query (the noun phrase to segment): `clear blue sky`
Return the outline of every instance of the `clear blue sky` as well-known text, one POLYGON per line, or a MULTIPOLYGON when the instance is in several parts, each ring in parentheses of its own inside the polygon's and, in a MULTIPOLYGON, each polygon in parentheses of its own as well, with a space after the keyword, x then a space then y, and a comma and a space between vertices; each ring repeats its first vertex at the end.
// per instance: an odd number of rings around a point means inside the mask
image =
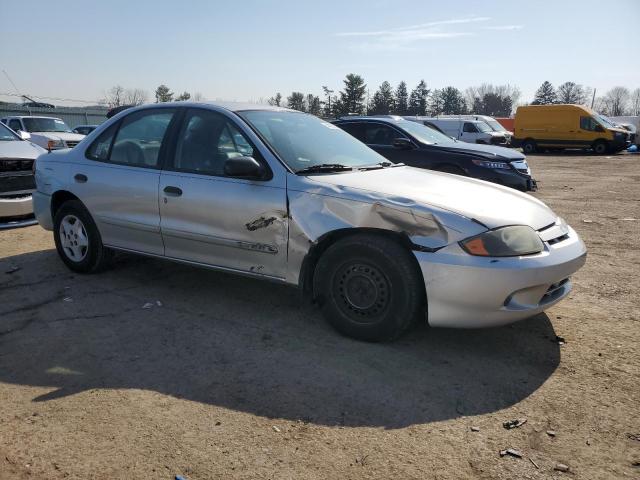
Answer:
MULTIPOLYGON (((640 87, 640 0, 515 1, 331 0, 316 2, 302 0, 168 1, 105 0, 100 2, 59 0, 25 1, 0 0, 0 32, 4 32, 0 52, 0 69, 6 70, 23 94, 98 101, 113 84, 148 90, 151 99, 155 87, 163 82, 176 92, 201 92, 207 99, 254 100, 281 92, 286 96, 293 90, 321 94, 323 84, 338 90, 346 73, 354 72, 363 75, 372 93, 384 79, 395 85, 404 79, 411 89, 423 77, 431 89, 451 85, 461 89, 482 83, 515 84, 523 91, 522 100, 529 100, 541 82, 548 79, 555 85, 569 80, 598 89, 599 94, 614 86, 640 87)), ((5 75, 0 71, 0 93, 15 92, 5 75)))

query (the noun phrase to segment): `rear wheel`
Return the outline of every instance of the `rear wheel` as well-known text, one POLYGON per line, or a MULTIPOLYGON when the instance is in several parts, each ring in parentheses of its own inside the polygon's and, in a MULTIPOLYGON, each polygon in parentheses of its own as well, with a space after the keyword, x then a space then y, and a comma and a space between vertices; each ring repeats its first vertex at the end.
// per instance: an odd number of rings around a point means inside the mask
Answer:
POLYGON ((367 234, 349 236, 337 242, 326 250, 317 264, 314 275, 314 293, 321 306, 324 316, 331 325, 343 334, 361 340, 378 342, 391 340, 401 335, 425 312, 424 285, 421 274, 411 253, 397 242, 382 236, 367 234))
POLYGON ((105 268, 109 263, 113 255, 112 251, 103 246, 99 232, 89 213, 81 202, 77 200, 71 200, 64 203, 57 211, 54 218, 54 238, 57 251, 62 260, 71 270, 81 273, 97 272, 105 268))
POLYGON ((608 149, 608 145, 606 141, 602 140, 597 140, 599 141, 594 142, 592 148, 595 154, 601 155, 607 153, 608 149))
POLYGON ((536 152, 537 150, 537 146, 535 142, 535 141, 528 139, 530 140, 524 140, 521 145, 522 149, 525 154, 531 154, 536 152))

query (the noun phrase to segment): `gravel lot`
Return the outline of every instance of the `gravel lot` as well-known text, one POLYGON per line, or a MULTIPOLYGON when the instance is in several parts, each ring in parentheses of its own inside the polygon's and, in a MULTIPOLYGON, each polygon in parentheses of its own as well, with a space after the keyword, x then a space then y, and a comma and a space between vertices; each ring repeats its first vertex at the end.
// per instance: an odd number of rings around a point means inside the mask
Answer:
POLYGON ((100 275, 75 276, 58 260, 50 233, 37 226, 0 233, 0 478, 171 479, 178 473, 190 480, 242 478, 298 479, 302 478, 495 479, 579 478, 586 479, 640 478, 640 298, 640 156, 625 155, 601 157, 573 154, 528 157, 542 188, 535 193, 581 233, 590 251, 586 266, 576 275, 573 295, 544 314, 508 327, 479 331, 431 330, 421 325, 393 344, 366 344, 340 337, 325 324, 316 308, 302 301, 295 289, 149 259, 122 256, 114 268, 100 275), (507 431, 502 422, 526 417, 526 424, 507 431), (523 457, 499 456, 500 449, 516 448, 523 457), (568 474, 553 470, 559 462, 570 467, 568 474))

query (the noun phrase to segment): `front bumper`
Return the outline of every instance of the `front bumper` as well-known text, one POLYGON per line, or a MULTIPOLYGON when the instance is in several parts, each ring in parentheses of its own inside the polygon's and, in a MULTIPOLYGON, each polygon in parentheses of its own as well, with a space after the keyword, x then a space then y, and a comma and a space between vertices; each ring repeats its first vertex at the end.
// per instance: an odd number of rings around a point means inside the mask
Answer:
POLYGON ((569 227, 566 239, 552 245, 545 242, 545 250, 539 254, 519 257, 496 258, 472 256, 464 252, 456 242, 436 252, 414 252, 417 258, 424 277, 428 304, 427 319, 430 325, 436 327, 477 328, 504 325, 538 314, 566 297, 573 288, 569 277, 584 265, 586 258, 586 247, 575 231, 569 227))
POLYGON ((25 226, 34 225, 36 222, 33 216, 32 195, 22 195, 14 198, 8 197, 0 197, 0 230, 4 229, 21 227, 25 226))
POLYGON ((468 171, 469 175, 475 178, 496 183, 522 191, 533 191, 537 190, 537 183, 530 175, 526 175, 513 169, 489 169, 481 167, 477 167, 472 171, 468 171))
POLYGON ((38 223, 45 229, 51 231, 53 230, 53 221, 51 211, 51 196, 37 191, 33 193, 33 210, 38 223))

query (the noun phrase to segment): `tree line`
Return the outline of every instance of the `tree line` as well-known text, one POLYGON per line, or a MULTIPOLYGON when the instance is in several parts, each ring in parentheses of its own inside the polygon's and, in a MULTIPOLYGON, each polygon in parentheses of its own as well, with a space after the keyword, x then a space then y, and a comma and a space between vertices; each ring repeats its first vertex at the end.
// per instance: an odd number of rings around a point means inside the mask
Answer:
MULTIPOLYGON (((516 86, 484 84, 476 87, 469 87, 464 92, 453 86, 431 90, 422 79, 409 93, 406 82, 402 81, 394 88, 388 81, 384 81, 371 96, 362 76, 352 73, 347 75, 343 81, 343 89, 336 94, 326 86, 323 86, 324 98, 300 92, 294 92, 285 98, 279 93, 268 99, 268 104, 286 107, 326 117, 338 117, 351 114, 370 115, 390 114, 395 115, 425 115, 434 116, 446 114, 468 114, 487 115, 497 117, 509 117, 519 103, 521 92, 516 86)), ((632 91, 625 87, 614 87, 601 97, 594 97, 595 90, 570 81, 566 82, 555 88, 546 80, 536 92, 534 98, 530 103, 536 105, 561 103, 582 104, 593 107, 598 112, 609 116, 632 115, 640 115, 640 87, 632 91)))
MULTIPOLYGON (((322 86, 323 96, 296 91, 284 98, 280 92, 266 100, 271 105, 282 106, 328 118, 352 114, 369 115, 404 115, 433 116, 451 114, 473 114, 500 117, 509 117, 520 102, 521 92, 516 86, 485 84, 468 88, 462 91, 452 85, 431 90, 423 79, 409 91, 407 83, 401 80, 394 88, 388 81, 383 81, 371 95, 363 76, 351 73, 344 78, 342 90, 336 92, 327 86, 322 86)), ((594 90, 571 81, 565 82, 556 88, 546 80, 537 90, 530 104, 537 105, 565 103, 590 105, 598 112, 609 116, 640 115, 640 87, 632 91, 625 87, 614 87, 598 98, 594 90)), ((102 103, 112 107, 147 103, 149 99, 147 92, 141 89, 129 89, 116 85, 106 92, 102 103)), ((199 101, 205 100, 200 93, 190 94, 187 90, 177 96, 166 84, 161 84, 154 91, 155 103, 190 100, 199 101)))

